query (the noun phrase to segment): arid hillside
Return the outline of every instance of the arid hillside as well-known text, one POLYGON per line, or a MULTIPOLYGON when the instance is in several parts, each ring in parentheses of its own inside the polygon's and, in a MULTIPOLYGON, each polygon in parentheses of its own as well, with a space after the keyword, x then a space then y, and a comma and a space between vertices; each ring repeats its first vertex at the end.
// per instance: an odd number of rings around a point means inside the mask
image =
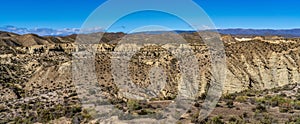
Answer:
MULTIPOLYGON (((72 68, 74 53, 80 51, 81 48, 76 45, 76 35, 72 35, 63 37, 42 37, 32 34, 21 35, 5 32, 0 32, 0 57, 1 61, 0 70, 0 123, 29 123, 33 122, 50 123, 56 123, 60 122, 67 123, 95 123, 99 122, 89 111, 82 107, 82 102, 84 97, 78 95, 78 86, 72 82, 72 68)), ((273 92, 274 89, 288 85, 295 85, 297 91, 300 80, 300 39, 295 38, 289 39, 274 36, 266 37, 259 36, 247 37, 223 35, 222 38, 226 55, 226 69, 220 70, 226 75, 222 95, 227 96, 240 93, 247 97, 243 92, 260 91, 265 91, 264 94, 271 95, 275 95, 267 92, 273 92)), ((131 44, 123 46, 118 46, 118 42, 126 35, 122 33, 106 33, 98 44, 93 45, 96 51, 94 63, 97 81, 95 86, 98 86, 99 90, 90 90, 87 94, 97 95, 100 91, 107 99, 119 109, 134 115, 154 113, 158 113, 160 108, 153 104, 158 101, 162 101, 162 104, 166 104, 174 99, 178 93, 177 87, 182 72, 178 65, 181 61, 174 55, 165 49, 174 46, 166 44, 162 45, 152 44, 145 46, 133 55, 129 62, 128 71, 130 71, 130 79, 136 84, 141 87, 145 87, 150 86, 151 68, 156 66, 163 68, 166 82, 166 86, 158 89, 157 94, 149 97, 150 101, 142 102, 130 99, 122 93, 122 89, 117 86, 112 74, 112 66, 111 60, 114 55, 121 53, 114 48, 121 47, 128 50, 137 48, 136 44, 131 44)), ((186 40, 191 47, 193 52, 197 59, 198 65, 200 71, 198 81, 199 88, 197 93, 200 103, 202 97, 205 95, 212 81, 211 72, 211 61, 208 47, 203 43, 202 38, 194 33, 184 33, 179 35, 186 40)), ((182 117, 181 122, 185 123, 189 122, 198 123, 198 119, 197 110, 202 107, 196 102, 187 116, 182 117)), ((243 107, 245 103, 239 103, 233 102, 235 106, 243 107)), ((143 94, 131 93, 132 96, 146 96, 143 94)), ((225 106, 227 101, 224 97, 221 106, 225 106)), ((214 111, 213 115, 223 110, 219 108, 214 111)), ((100 104, 99 101, 87 101, 96 104, 100 104)), ((156 34, 155 37, 159 37, 167 34, 156 34)), ((242 101, 244 102, 249 101, 253 96, 249 96, 251 97, 242 101)), ((182 51, 177 52, 185 52, 185 47, 182 47, 182 51)), ((294 115, 283 114, 292 118, 294 115)), ((226 118, 222 120, 227 122, 230 118, 226 118)), ((147 38, 146 34, 131 34, 134 35, 145 35, 147 38)), ((248 105, 249 109, 255 105, 248 105)), ((249 116, 255 116, 251 112, 249 116)), ((234 99, 238 99, 235 95, 234 99)))

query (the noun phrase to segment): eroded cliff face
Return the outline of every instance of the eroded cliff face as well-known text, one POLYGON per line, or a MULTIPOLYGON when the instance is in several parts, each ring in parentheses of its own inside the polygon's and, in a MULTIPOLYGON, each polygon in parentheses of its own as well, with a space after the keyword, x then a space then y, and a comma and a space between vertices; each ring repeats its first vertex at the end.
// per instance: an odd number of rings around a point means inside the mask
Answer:
MULTIPOLYGON (((282 39, 278 40, 274 39, 269 40, 254 38, 249 41, 238 41, 230 36, 223 36, 226 54, 226 70, 219 70, 226 75, 226 80, 224 86, 223 93, 231 93, 249 89, 268 89, 289 84, 298 83, 300 79, 299 71, 300 57, 299 47, 300 43, 296 40, 282 39)), ((3 51, 7 52, 1 54, 2 72, 8 75, 5 80, 17 79, 22 81, 22 83, 32 83, 32 85, 37 85, 31 82, 43 82, 44 86, 54 81, 63 82, 72 82, 54 78, 63 75, 70 75, 70 70, 61 72, 61 66, 71 66, 71 57, 72 51, 78 50, 73 43, 59 43, 61 44, 37 45, 22 47, 11 47, 3 46, 3 51), (21 71, 25 71, 18 76, 27 74, 27 76, 13 78, 13 74, 21 71), (22 68, 16 70, 8 69, 13 66, 22 68), (49 74, 54 72, 60 72, 53 76, 49 74), (39 78, 41 76, 41 72, 44 78, 39 78)), ((99 84, 114 83, 111 70, 111 58, 113 53, 115 55, 123 51, 116 51, 115 48, 121 49, 127 52, 137 48, 143 48, 133 55, 129 65, 129 71, 132 71, 131 79, 137 84, 146 85, 150 84, 149 71, 153 66, 161 66, 167 73, 167 80, 172 84, 176 83, 180 78, 180 69, 175 55, 166 49, 176 47, 171 44, 160 45, 148 44, 148 47, 143 47, 136 44, 124 44, 120 45, 114 44, 103 43, 93 46, 98 51, 96 55, 96 68, 99 84)), ((194 54, 197 58, 200 71, 199 86, 199 93, 204 93, 211 80, 211 72, 210 55, 206 45, 202 43, 196 44, 190 44, 194 54)), ((180 53, 190 48, 181 47, 182 51, 175 51, 180 53)))
MULTIPOLYGON (((237 41, 229 44, 225 44, 226 58, 226 62, 227 66, 226 70, 220 70, 221 72, 226 73, 226 80, 224 86, 223 93, 230 93, 239 92, 248 89, 254 89, 259 90, 270 89, 276 87, 283 86, 287 84, 293 84, 298 83, 300 79, 299 66, 300 62, 299 57, 300 48, 299 47, 299 42, 295 41, 287 40, 275 41, 271 42, 258 40, 252 40, 250 41, 245 41, 241 42, 237 41)), ((163 59, 149 59, 157 57, 160 58, 164 50, 159 50, 164 47, 156 46, 156 52, 152 53, 158 55, 146 55, 150 51, 136 54, 143 58, 142 60, 132 60, 140 63, 140 69, 135 69, 138 71, 133 73, 140 74, 132 78, 138 81, 135 83, 141 83, 150 82, 147 80, 149 70, 145 70, 141 68, 149 68, 154 65, 163 63, 164 64, 173 63, 173 64, 177 62, 176 57, 167 56, 167 58, 163 59)), ((199 61, 200 77, 199 82, 200 94, 205 92, 208 84, 210 84, 211 80, 211 72, 210 55, 208 50, 206 46, 203 44, 198 46, 194 45, 193 50, 199 61)), ((110 64, 106 65, 100 65, 106 62, 102 61, 110 61, 103 59, 106 57, 98 58, 99 62, 97 68, 105 72, 110 70, 101 69, 101 68, 110 67, 110 64)), ((175 68, 171 71, 178 70, 178 74, 173 78, 180 76, 180 68, 175 68)), ((131 49, 127 45, 126 49, 131 49)))
POLYGON ((268 89, 289 84, 299 83, 299 63, 300 65, 299 56, 299 42, 285 41, 273 43, 257 40, 251 41, 239 42, 226 46, 227 64, 228 69, 227 72, 227 76, 225 88, 225 92, 231 93, 235 91, 239 91, 250 88, 255 89, 268 89))

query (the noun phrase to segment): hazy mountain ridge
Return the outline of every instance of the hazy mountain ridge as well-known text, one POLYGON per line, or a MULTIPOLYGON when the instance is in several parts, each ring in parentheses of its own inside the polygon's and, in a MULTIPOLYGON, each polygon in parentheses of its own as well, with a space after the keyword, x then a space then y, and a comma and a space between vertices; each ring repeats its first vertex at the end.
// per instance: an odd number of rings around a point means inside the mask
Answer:
MULTIPOLYGON (((211 31, 217 31, 222 34, 235 35, 256 35, 265 36, 274 35, 288 37, 300 37, 300 28, 292 29, 250 29, 236 28, 234 29, 218 29, 208 30, 211 31)), ((0 30, 8 32, 11 32, 19 34, 28 34, 32 33, 37 34, 43 36, 65 36, 73 34, 77 34, 81 32, 79 28, 69 28, 61 29, 41 28, 36 28, 32 29, 24 28, 20 28, 13 26, 6 26, 4 27, 0 27, 0 30)), ((104 29, 97 27, 96 28, 92 28, 87 30, 87 32, 102 32, 105 30, 104 29)), ((196 31, 190 30, 175 30, 170 32, 185 33, 191 33, 196 31)), ((141 32, 139 33, 158 34, 163 33, 169 31, 150 31, 146 32, 141 32)))
POLYGON ((300 37, 300 29, 280 29, 276 30, 272 29, 218 29, 217 31, 222 34, 239 35, 252 35, 269 36, 275 36, 273 35, 277 36, 290 37, 300 37))

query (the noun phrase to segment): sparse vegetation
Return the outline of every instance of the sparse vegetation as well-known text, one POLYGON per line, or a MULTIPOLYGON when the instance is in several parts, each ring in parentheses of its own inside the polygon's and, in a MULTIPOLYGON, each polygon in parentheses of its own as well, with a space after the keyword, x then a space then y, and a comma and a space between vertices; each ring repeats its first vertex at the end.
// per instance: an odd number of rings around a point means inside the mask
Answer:
POLYGON ((223 119, 222 121, 222 116, 215 116, 217 117, 213 117, 210 122, 212 124, 224 124, 223 119))

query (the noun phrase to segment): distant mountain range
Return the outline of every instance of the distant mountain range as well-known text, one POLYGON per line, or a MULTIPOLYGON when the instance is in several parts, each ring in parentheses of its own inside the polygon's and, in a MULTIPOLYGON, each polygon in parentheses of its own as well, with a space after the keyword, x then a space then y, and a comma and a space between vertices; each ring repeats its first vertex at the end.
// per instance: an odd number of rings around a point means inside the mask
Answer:
MULTIPOLYGON (((300 37, 300 29, 286 29, 282 30, 268 29, 220 29, 216 30, 204 30, 207 31, 217 31, 221 34, 234 35, 244 35, 249 36, 253 35, 266 36, 274 35, 278 36, 289 37, 300 37)), ((185 33, 192 33, 197 31, 188 31, 180 30, 176 30, 174 31, 152 31, 142 32, 138 32, 136 33, 154 34, 158 34, 168 32, 185 33)))
POLYGON ((300 37, 300 29, 286 29, 282 30, 266 29, 218 29, 218 32, 222 34, 239 35, 260 35, 265 36, 270 35, 274 35, 286 37, 300 37))
MULTIPOLYGON (((274 35, 286 37, 300 37, 300 28, 298 29, 275 29, 277 30, 271 29, 218 29, 217 31, 222 34, 239 35, 262 35, 260 36, 274 35)), ((41 28, 33 28, 35 29, 20 28, 12 26, 7 26, 3 27, 0 27, 0 31, 4 31, 9 32, 20 34, 32 34, 30 33, 36 34, 42 36, 65 36, 73 34, 77 34, 81 31, 80 30, 79 28, 69 28, 61 29, 41 28)), ((102 32, 105 30, 104 29, 97 27, 96 28, 92 28, 87 30, 87 32, 102 32)), ((158 34, 167 32, 169 31, 149 31, 147 32, 136 32, 139 33, 154 34, 158 34)), ((175 30, 175 32, 180 33, 192 33, 196 31, 179 30, 175 30)))

